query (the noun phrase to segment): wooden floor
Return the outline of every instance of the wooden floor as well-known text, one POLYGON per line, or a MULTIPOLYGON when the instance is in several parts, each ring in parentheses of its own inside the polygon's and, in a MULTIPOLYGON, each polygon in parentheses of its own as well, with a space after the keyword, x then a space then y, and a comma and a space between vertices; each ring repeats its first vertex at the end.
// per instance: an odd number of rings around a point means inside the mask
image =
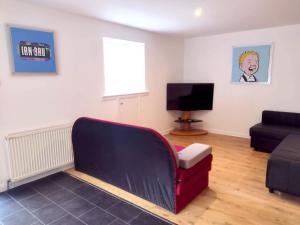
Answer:
POLYGON ((300 199, 286 194, 270 194, 265 186, 266 161, 267 163, 268 153, 255 152, 250 148, 248 139, 212 134, 202 136, 192 137, 166 136, 172 143, 186 146, 196 142, 212 145, 214 158, 210 179, 209 188, 203 192, 182 211, 177 216, 153 204, 92 177, 73 170, 68 171, 73 175, 92 183, 102 188, 150 211, 180 225, 202 225, 211 224, 234 225, 246 225, 250 224, 265 225, 273 224, 288 225, 295 225, 300 224, 300 199))

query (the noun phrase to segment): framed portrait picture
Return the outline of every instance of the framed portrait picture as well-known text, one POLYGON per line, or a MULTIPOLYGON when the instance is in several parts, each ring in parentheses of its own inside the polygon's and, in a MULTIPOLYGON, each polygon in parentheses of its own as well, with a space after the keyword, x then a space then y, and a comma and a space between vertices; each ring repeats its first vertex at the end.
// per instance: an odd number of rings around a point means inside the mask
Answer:
POLYGON ((32 29, 24 28, 13 26, 8 26, 10 36, 11 46, 12 67, 13 73, 56 73, 55 51, 54 44, 54 32, 32 29))
POLYGON ((264 45, 247 46, 239 47, 233 47, 232 66, 232 74, 231 81, 232 83, 247 84, 253 84, 257 83, 264 84, 270 84, 271 78, 271 64, 273 45, 271 44, 266 44, 264 45))

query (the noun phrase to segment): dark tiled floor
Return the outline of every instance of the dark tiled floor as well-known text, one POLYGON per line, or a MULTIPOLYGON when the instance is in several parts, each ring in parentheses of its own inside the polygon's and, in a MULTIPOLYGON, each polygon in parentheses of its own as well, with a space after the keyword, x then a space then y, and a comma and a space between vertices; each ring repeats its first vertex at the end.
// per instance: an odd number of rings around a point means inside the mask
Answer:
POLYGON ((130 221, 137 216, 142 212, 142 210, 125 202, 121 202, 117 204, 108 209, 107 211, 113 215, 123 220, 124 221, 128 222, 130 221))
POLYGON ((173 224, 151 214, 114 196, 107 193, 102 190, 72 177, 64 173, 58 173, 39 180, 13 189, 0 194, 0 225, 84 225, 169 225, 173 224))
POLYGON ((40 194, 36 194, 32 196, 24 199, 19 202, 24 206, 24 207, 30 211, 34 211, 41 208, 46 206, 50 204, 51 202, 51 201, 44 197, 40 194))

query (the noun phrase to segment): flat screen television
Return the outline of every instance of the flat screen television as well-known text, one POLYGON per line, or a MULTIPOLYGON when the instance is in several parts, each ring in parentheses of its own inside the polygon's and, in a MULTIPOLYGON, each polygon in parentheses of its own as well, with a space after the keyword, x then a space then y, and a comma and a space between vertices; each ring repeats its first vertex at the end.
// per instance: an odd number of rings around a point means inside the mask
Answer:
POLYGON ((214 83, 167 83, 167 110, 195 111, 196 110, 213 110, 213 103, 214 83))

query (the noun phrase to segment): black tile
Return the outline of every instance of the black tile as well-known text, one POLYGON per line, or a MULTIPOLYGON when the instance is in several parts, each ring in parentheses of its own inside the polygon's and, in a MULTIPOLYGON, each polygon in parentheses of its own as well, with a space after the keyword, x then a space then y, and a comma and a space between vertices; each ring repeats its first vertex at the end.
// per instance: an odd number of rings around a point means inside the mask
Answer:
POLYGON ((121 219, 118 219, 114 221, 109 225, 128 225, 128 223, 124 223, 126 222, 119 220, 121 219))
POLYGON ((0 208, 2 203, 7 203, 8 201, 12 201, 11 197, 5 192, 1 192, 3 193, 0 193, 0 208))
POLYGON ((121 202, 106 210, 115 216, 127 222, 131 220, 142 212, 142 210, 136 207, 125 202, 121 202))
POLYGON ((115 217, 98 208, 96 208, 82 215, 80 218, 82 220, 89 225, 106 225, 110 223, 114 220, 115 220, 115 217))
POLYGON ((102 191, 100 191, 97 195, 90 198, 88 200, 103 209, 106 209, 116 204, 121 202, 122 201, 117 198, 112 196, 102 191))
POLYGON ((51 204, 34 212, 34 215, 38 217, 43 223, 48 224, 52 222, 65 215, 66 215, 66 212, 54 204, 51 204))
POLYGON ((63 176, 58 179, 54 180, 54 182, 64 187, 65 188, 72 190, 73 190, 84 184, 85 183, 77 179, 70 176, 63 176))
POLYGON ((18 200, 18 201, 33 195, 36 194, 36 191, 32 189, 31 185, 23 185, 12 189, 7 192, 8 194, 17 200, 18 200))
POLYGON ((35 218, 25 210, 22 210, 14 214, 4 218, 1 222, 4 224, 2 225, 30 225, 37 221, 37 219, 35 218))
POLYGON ((65 203, 61 205, 65 210, 69 212, 73 215, 75 216, 79 216, 83 214, 89 210, 96 207, 87 201, 78 197, 65 203))
POLYGON ((58 172, 58 173, 53 174, 47 177, 49 179, 55 182, 58 182, 60 180, 70 176, 71 175, 69 175, 66 173, 62 172, 58 172))
POLYGON ((85 224, 81 222, 81 221, 70 215, 67 215, 54 222, 55 223, 51 223, 51 225, 83 225, 85 224))
POLYGON ((129 223, 132 225, 164 225, 174 225, 174 224, 170 222, 170 223, 152 215, 144 212, 142 212, 139 216, 129 223))
POLYGON ((51 181, 49 178, 49 176, 45 177, 44 177, 37 180, 33 181, 28 184, 29 185, 33 186, 39 184, 43 184, 47 183, 51 181))
POLYGON ((138 208, 123 201, 107 193, 88 184, 74 178, 64 173, 58 173, 31 183, 26 185, 21 186, 0 194, 0 225, 41 225, 41 220, 44 224, 65 225, 80 225, 86 223, 90 225, 124 225, 128 224, 135 225, 168 225, 173 224, 165 221, 150 214, 144 212, 138 208), (36 218, 23 209, 14 199, 18 200, 23 206, 32 211, 36 218), (51 202, 52 201, 62 206, 64 210, 51 202), (80 219, 73 217, 74 216, 80 216, 80 219), (107 210, 110 212, 105 212, 102 208, 107 210), (94 206, 98 205, 101 209, 94 206), (72 214, 70 216, 66 211, 72 214))
POLYGON ((52 202, 50 201, 41 195, 40 194, 36 194, 28 198, 21 200, 20 203, 27 209, 31 211, 33 211, 39 209, 48 205, 52 202))
POLYGON ((52 194, 52 193, 57 191, 62 190, 62 188, 53 182, 51 181, 47 178, 45 180, 45 178, 32 183, 31 184, 33 188, 34 189, 40 193, 41 193, 46 196, 48 196, 52 194))
POLYGON ((43 225, 43 224, 39 222, 36 222, 31 225, 43 225))
POLYGON ((61 204, 65 203, 66 202, 75 198, 76 196, 75 194, 67 190, 63 189, 61 190, 60 190, 51 194, 52 195, 47 196, 49 199, 55 202, 60 205, 61 204))
POLYGON ((73 191, 73 192, 82 197, 86 199, 92 198, 96 196, 96 195, 100 193, 100 190, 88 184, 84 183, 84 184, 74 190, 73 191))
POLYGON ((6 204, 5 202, 1 204, 0 211, 0 218, 2 218, 14 213, 24 208, 20 206, 17 202, 13 201, 8 201, 6 204))

